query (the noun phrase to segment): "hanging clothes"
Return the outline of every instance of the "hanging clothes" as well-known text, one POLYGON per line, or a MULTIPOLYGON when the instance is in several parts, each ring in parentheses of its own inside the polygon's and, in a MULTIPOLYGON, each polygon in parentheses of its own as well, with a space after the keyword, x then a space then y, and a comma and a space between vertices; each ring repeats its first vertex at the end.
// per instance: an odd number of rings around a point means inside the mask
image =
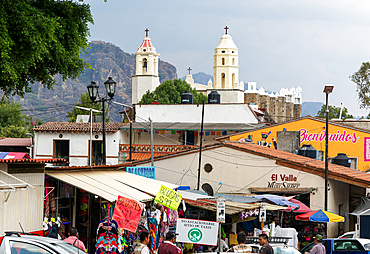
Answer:
POLYGON ((95 248, 96 248, 95 254, 102 254, 100 253, 109 254, 119 254, 121 253, 119 247, 118 236, 119 228, 117 222, 113 220, 109 220, 109 218, 105 218, 107 219, 100 221, 100 222, 97 229, 97 235, 95 248))

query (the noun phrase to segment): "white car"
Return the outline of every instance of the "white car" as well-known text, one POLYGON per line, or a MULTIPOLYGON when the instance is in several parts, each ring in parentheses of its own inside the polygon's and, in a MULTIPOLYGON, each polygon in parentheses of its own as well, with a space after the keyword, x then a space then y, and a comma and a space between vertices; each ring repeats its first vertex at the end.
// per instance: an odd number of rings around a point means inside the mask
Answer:
POLYGON ((349 231, 351 232, 347 232, 337 238, 350 238, 348 239, 356 238, 356 232, 354 231, 349 231))

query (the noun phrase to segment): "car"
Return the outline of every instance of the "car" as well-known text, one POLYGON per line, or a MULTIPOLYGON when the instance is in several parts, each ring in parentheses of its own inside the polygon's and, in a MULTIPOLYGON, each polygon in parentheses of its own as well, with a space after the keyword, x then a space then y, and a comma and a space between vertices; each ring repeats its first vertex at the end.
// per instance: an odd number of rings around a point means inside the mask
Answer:
POLYGON ((356 238, 356 231, 349 231, 351 232, 347 232, 337 238, 349 238, 353 239, 351 238, 356 238))
MULTIPOLYGON (((335 239, 323 239, 323 240, 322 244, 325 246, 326 250, 326 254, 344 254, 348 253, 353 254, 370 254, 370 240, 368 239, 356 238, 351 239, 343 238, 341 239, 337 238, 335 239)), ((306 246, 300 250, 301 254, 305 254, 303 253, 308 252, 313 248, 314 244, 315 243, 310 243, 310 244, 306 246)))
POLYGON ((5 235, 2 240, 0 244, 0 254, 28 254, 32 253, 51 254, 82 254, 86 252, 64 241, 52 238, 39 236, 31 234, 24 234, 20 232, 5 232, 5 235))

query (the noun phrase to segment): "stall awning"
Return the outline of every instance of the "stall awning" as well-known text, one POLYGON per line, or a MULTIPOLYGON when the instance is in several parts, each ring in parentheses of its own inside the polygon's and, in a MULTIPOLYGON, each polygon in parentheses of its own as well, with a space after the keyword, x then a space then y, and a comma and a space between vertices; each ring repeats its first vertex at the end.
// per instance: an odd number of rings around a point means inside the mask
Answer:
MULTIPOLYGON (((107 200, 112 202, 117 200, 118 195, 124 196, 143 202, 153 200, 154 197, 132 187, 131 187, 124 183, 127 179, 127 175, 130 174, 123 171, 75 171, 71 172, 65 171, 60 171, 58 172, 47 172, 46 174, 61 181, 65 182, 71 185, 84 190, 91 193, 99 196, 107 200)), ((137 180, 139 184, 144 184, 145 178, 141 177, 137 180)))

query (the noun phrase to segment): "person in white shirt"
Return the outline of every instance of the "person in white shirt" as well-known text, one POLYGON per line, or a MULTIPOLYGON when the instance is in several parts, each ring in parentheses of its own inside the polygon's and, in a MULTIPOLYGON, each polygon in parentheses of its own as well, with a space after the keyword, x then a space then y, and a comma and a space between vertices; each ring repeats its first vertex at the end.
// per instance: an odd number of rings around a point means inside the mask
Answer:
POLYGON ((150 254, 150 251, 147 245, 148 245, 149 241, 149 233, 146 231, 142 231, 140 234, 140 244, 139 242, 137 246, 136 244, 134 251, 134 254, 150 254))

